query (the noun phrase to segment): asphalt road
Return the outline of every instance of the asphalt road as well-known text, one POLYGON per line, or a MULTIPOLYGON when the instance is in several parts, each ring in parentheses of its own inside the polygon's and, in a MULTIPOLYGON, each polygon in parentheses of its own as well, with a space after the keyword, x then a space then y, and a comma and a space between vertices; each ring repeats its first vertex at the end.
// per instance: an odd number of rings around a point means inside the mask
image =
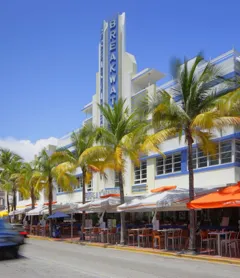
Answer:
POLYGON ((102 278, 164 278, 187 278, 191 277, 198 278, 240 278, 240 267, 236 266, 220 264, 213 264, 206 262, 186 260, 186 259, 169 258, 151 255, 146 255, 137 253, 92 247, 87 247, 78 245, 59 242, 42 241, 33 239, 28 242, 21 251, 22 256, 19 259, 0 261, 0 277, 29 278, 46 277, 51 278, 55 277, 102 278))

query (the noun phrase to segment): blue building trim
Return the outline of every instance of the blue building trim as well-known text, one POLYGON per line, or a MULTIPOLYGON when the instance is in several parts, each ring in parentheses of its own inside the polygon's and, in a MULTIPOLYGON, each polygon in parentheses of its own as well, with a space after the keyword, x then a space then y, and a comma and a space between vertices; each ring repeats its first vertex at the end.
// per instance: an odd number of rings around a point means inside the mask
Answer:
MULTIPOLYGON (((240 139, 240 132, 238 132, 228 135, 216 138, 215 138, 211 141, 218 142, 234 139, 240 139)), ((164 152, 165 155, 168 155, 179 152, 187 151, 187 146, 179 148, 178 148, 168 151, 164 152)), ((140 161, 149 159, 153 158, 156 158, 162 156, 162 155, 157 153, 149 156, 145 156, 139 159, 142 160, 140 161)), ((196 148, 197 146, 197 144, 193 144, 193 148, 196 148)))
POLYGON ((146 192, 147 190, 147 184, 145 183, 141 184, 136 184, 132 185, 132 191, 133 193, 142 192, 146 192))
MULTIPOLYGON (((206 172, 211 171, 222 169, 234 167, 240 167, 240 163, 238 162, 231 162, 233 163, 222 164, 214 166, 210 166, 202 168, 196 169, 195 168, 194 173, 206 172)), ((184 169, 186 170, 180 172, 167 174, 161 175, 157 175, 156 174, 155 179, 163 179, 171 177, 179 176, 184 175, 188 175, 189 173, 187 169, 184 169)))
POLYGON ((78 189, 76 189, 72 192, 64 192, 66 191, 62 192, 57 192, 56 194, 57 196, 62 195, 72 194, 78 192, 82 192, 82 188, 78 189))

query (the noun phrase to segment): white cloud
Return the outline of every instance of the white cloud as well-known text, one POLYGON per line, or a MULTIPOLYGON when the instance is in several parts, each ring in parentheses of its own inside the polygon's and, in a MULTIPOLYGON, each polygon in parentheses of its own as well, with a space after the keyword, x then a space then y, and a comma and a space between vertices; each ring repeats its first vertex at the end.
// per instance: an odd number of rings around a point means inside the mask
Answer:
POLYGON ((18 140, 14 138, 10 137, 6 137, 8 138, 0 138, 0 147, 9 149, 22 157, 26 161, 30 161, 34 159, 34 155, 39 153, 43 148, 48 146, 49 145, 57 145, 58 139, 53 137, 51 137, 47 139, 42 139, 38 140, 34 143, 33 143, 29 140, 18 140))

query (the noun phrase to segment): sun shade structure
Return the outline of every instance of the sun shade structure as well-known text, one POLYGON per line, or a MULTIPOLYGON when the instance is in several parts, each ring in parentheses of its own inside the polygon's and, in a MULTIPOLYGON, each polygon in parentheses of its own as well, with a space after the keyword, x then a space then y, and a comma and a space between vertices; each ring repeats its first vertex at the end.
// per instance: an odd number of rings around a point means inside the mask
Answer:
POLYGON ((10 216, 18 215, 23 214, 27 213, 26 212, 31 210, 31 208, 27 207, 29 208, 23 208, 15 210, 9 213, 10 216))
MULTIPOLYGON (((189 190, 187 189, 180 188, 178 189, 169 190, 162 192, 156 193, 148 195, 142 198, 136 198, 130 202, 127 202, 119 206, 118 207, 118 211, 135 212, 144 212, 156 210, 161 211, 181 211, 188 210, 188 207, 186 205, 189 200, 189 190)), ((217 189, 195 188, 195 195, 196 197, 204 195, 217 189)))
POLYGON ((49 216, 48 219, 65 218, 69 218, 70 216, 62 212, 59 212, 59 211, 49 216))
MULTIPOLYGON (((108 197, 106 198, 101 198, 90 202, 85 204, 78 205, 78 210, 81 211, 101 212, 118 212, 117 208, 121 203, 120 198, 118 197, 108 197)), ((125 200, 132 200, 133 198, 134 197, 125 196, 125 200)))
POLYGON ((158 188, 154 189, 151 190, 152 193, 160 193, 165 191, 172 190, 177 188, 177 186, 173 185, 169 185, 171 186, 162 186, 158 188))
POLYGON ((31 216, 41 215, 45 214, 43 213, 45 206, 39 206, 27 212, 26 215, 31 216))
MULTIPOLYGON (((173 210, 169 208, 173 205, 173 203, 183 199, 184 201, 188 196, 189 194, 187 189, 176 189, 174 190, 161 191, 158 193, 154 193, 149 195, 144 198, 138 198, 128 203, 123 204, 118 207, 119 212, 120 211, 138 211, 140 212, 158 210, 164 210, 167 206, 168 210, 173 210)), ((187 209, 185 204, 186 202, 182 205, 181 209, 179 207, 178 210, 186 210, 187 209)))
POLYGON ((103 211, 109 212, 116 212, 117 210, 117 206, 120 205, 120 198, 118 197, 106 197, 108 198, 98 199, 85 204, 82 204, 78 206, 78 210, 82 211, 105 212, 103 211))
POLYGON ((214 192, 199 198, 187 204, 188 209, 204 209, 217 208, 236 207, 240 207, 240 182, 237 183, 237 184, 223 188, 220 189, 216 192, 214 192))

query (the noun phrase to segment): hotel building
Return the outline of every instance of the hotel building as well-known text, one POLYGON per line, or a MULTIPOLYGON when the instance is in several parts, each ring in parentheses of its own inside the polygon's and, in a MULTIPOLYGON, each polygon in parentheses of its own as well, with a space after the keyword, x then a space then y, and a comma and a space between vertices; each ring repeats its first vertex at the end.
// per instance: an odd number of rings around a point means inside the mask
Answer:
MULTIPOLYGON (((134 56, 126 51, 125 42, 125 13, 124 13, 103 22, 102 29, 99 35, 99 67, 96 76, 96 90, 91 102, 85 105, 82 110, 86 117, 82 124, 91 123, 98 126, 104 125, 104 119, 99 110, 98 104, 108 103, 112 106, 120 97, 126 99, 126 103, 132 111, 139 106, 147 94, 152 94, 160 89, 164 89, 171 93, 176 85, 174 80, 168 82, 160 86, 156 85, 164 78, 164 74, 158 70, 151 68, 147 68, 138 72, 136 60, 134 56)), ((187 148, 183 139, 179 142, 179 138, 173 138, 161 144, 161 151, 165 153, 166 158, 153 153, 141 158, 141 165, 137 169, 128 159, 124 176, 125 183, 124 188, 126 196, 131 196, 149 193, 153 189, 161 186, 170 185, 175 185, 180 188, 188 188, 187 148)), ((211 187, 222 186, 240 181, 240 130, 233 128, 224 128, 221 134, 216 133, 215 137, 218 147, 218 151, 216 157, 205 156, 200 149, 194 146, 194 157, 195 187, 211 187)), ((97 198, 102 195, 119 192, 118 183, 114 173, 111 170, 107 171, 108 179, 106 180, 100 178, 99 174, 94 174, 92 181, 87 187, 86 199, 91 200, 97 198)), ((233 49, 211 60, 211 63, 217 65, 221 68, 221 75, 227 78, 232 78, 240 75, 240 63, 238 60, 240 53, 233 49)), ((74 193, 62 192, 61 188, 56 186, 54 194, 54 198, 58 203, 81 202, 82 198, 82 180, 80 169, 77 174, 80 184, 75 188, 74 193)), ((74 150, 71 140, 71 133, 59 139, 57 146, 50 146, 51 152, 56 148, 66 148, 72 151, 74 150)), ((219 91, 221 88, 222 84, 216 83, 212 85, 219 91)), ((204 61, 197 70, 201 71, 208 61, 204 61)))

